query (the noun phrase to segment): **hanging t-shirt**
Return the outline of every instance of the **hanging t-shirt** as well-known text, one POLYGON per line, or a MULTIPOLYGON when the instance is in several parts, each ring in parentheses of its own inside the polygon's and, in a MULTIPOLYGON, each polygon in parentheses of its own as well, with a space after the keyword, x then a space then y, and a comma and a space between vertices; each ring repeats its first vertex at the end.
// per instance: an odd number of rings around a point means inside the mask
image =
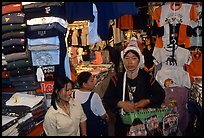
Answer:
POLYGON ((102 55, 100 51, 96 51, 94 52, 95 54, 96 59, 92 61, 92 65, 93 64, 99 65, 103 63, 102 55))
POLYGON ((157 36, 155 47, 161 48, 165 45, 169 45, 174 37, 176 41, 177 46, 178 45, 184 45, 185 48, 187 48, 191 47, 190 38, 190 37, 193 33, 193 29, 190 26, 182 24, 176 24, 176 26, 174 26, 171 24, 166 24, 163 26, 158 28, 157 35, 158 33, 158 38, 157 36))
POLYGON ((89 35, 88 33, 89 37, 90 44, 94 44, 100 41, 101 41, 100 37, 99 37, 97 32, 98 24, 98 12, 95 4, 93 4, 93 13, 95 17, 94 20, 94 22, 90 22, 89 25, 89 35))
POLYGON ((181 87, 185 87, 189 88, 191 87, 190 76, 189 78, 189 73, 184 70, 183 67, 180 67, 173 66, 169 67, 162 67, 162 69, 158 71, 155 78, 156 78, 156 79, 160 84, 163 88, 168 87, 174 87, 178 86, 181 87))
POLYGON ((197 19, 197 14, 196 9, 194 5, 180 2, 180 3, 179 7, 175 7, 174 9, 174 2, 170 2, 155 9, 154 13, 153 11, 153 16, 152 16, 154 20, 159 20, 160 22, 160 26, 164 26, 166 24, 179 23, 187 25, 190 25, 190 20, 192 20, 196 21, 197 19))
POLYGON ((120 28, 122 30, 132 30, 133 28, 133 19, 132 15, 128 14, 126 14, 122 16, 118 19, 118 28, 120 28))
POLYGON ((186 69, 190 76, 191 82, 193 81, 193 77, 196 76, 202 76, 202 52, 200 51, 198 52, 192 52, 192 62, 188 65, 186 65, 186 69))
POLYGON ((66 20, 67 18, 68 23, 74 23, 72 22, 77 21, 90 20, 92 23, 94 19, 93 13, 92 2, 64 2, 65 6, 66 16, 66 20))
POLYGON ((197 46, 202 47, 202 5, 196 5, 196 9, 198 16, 198 20, 197 22, 191 21, 190 24, 193 29, 194 30, 196 34, 194 35, 190 38, 191 44, 193 46, 197 46))
MULTIPOLYGON (((168 60, 172 55, 172 49, 169 48, 169 49, 165 47, 163 48, 159 48, 155 47, 153 51, 153 55, 155 59, 154 62, 157 66, 160 63, 162 63, 162 68, 166 66, 169 67, 171 66, 168 61, 168 60)), ((175 54, 173 58, 175 59, 176 63, 174 66, 183 67, 185 63, 186 64, 190 64, 192 60, 191 54, 189 50, 181 47, 177 47, 175 50, 175 54)))

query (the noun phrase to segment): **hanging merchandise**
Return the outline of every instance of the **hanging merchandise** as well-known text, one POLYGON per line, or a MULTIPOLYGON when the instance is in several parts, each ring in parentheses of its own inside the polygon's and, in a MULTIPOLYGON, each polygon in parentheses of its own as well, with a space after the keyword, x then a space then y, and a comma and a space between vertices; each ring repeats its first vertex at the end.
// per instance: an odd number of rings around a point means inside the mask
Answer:
POLYGON ((101 41, 100 37, 99 37, 97 32, 98 24, 98 12, 95 4, 93 4, 93 14, 95 18, 94 17, 94 22, 90 22, 89 24, 89 28, 88 26, 89 30, 89 34, 88 34, 90 42, 90 45, 94 44, 101 41))
POLYGON ((189 65, 185 65, 186 69, 189 74, 191 82, 193 82, 194 79, 193 78, 198 76, 202 76, 202 52, 197 48, 194 49, 196 50, 192 50, 191 53, 192 57, 192 61, 189 65))
POLYGON ((199 3, 201 2, 198 2, 195 4, 198 17, 198 20, 196 22, 192 21, 191 20, 190 24, 193 29, 195 33, 191 38, 191 41, 190 39, 192 46, 202 47, 202 4, 199 3))
POLYGON ((44 79, 45 77, 42 69, 40 65, 37 69, 36 74, 38 83, 39 82, 44 81, 44 79))
MULTIPOLYGON (((156 44, 155 47, 162 48, 167 43, 168 45, 169 34, 171 38, 172 37, 176 38, 177 36, 176 43, 177 45, 181 45, 184 44, 185 48, 189 48, 191 46, 190 41, 190 36, 193 35, 188 33, 192 31, 192 28, 189 28, 190 22, 191 21, 196 21, 197 19, 197 15, 196 10, 194 5, 180 2, 176 3, 177 2, 171 2, 157 8, 155 10, 153 13, 153 19, 159 21, 159 26, 157 27, 164 27, 163 30, 164 28, 163 32, 161 29, 163 28, 157 28, 161 31, 158 31, 158 35, 156 40, 156 44), (170 27, 169 25, 175 26, 175 27, 179 25, 179 29, 175 29, 174 33, 178 34, 177 35, 173 34, 173 30, 169 29, 170 27)), ((172 44, 176 42, 171 42, 171 40, 170 40, 169 41, 172 44)))

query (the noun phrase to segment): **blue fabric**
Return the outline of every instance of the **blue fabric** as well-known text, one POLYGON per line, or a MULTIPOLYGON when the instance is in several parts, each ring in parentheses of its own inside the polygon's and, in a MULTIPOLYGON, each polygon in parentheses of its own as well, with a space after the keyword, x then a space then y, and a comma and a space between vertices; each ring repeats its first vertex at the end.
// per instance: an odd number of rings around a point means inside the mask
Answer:
POLYGON ((92 23, 94 19, 93 12, 92 2, 66 2, 64 3, 65 5, 66 18, 68 22, 69 23, 73 23, 74 21, 89 20, 90 20, 92 23))
POLYGON ((94 17, 95 15, 94 21, 89 23, 89 35, 88 33, 89 37, 90 44, 94 44, 101 41, 100 37, 98 35, 97 30, 98 26, 97 28, 98 20, 98 12, 95 4, 93 4, 93 11, 94 17))
POLYGON ((61 75, 66 76, 64 64, 65 64, 64 61, 65 63, 65 58, 67 51, 65 40, 65 38, 63 34, 61 33, 59 33, 58 36, 59 36, 60 44, 60 64, 56 66, 55 67, 55 73, 56 75, 60 74, 61 75))
POLYGON ((54 36, 54 37, 41 38, 31 39, 27 38, 28 42, 28 45, 33 45, 31 46, 36 45, 59 45, 60 41, 59 43, 59 37, 58 36, 54 36))
POLYGON ((109 20, 112 19, 116 19, 125 14, 137 14, 138 11, 137 10, 135 4, 135 2, 95 2, 98 12, 98 30, 97 30, 99 35, 102 40, 108 40, 110 38, 109 33, 109 20))
POLYGON ((38 66, 53 65, 57 65, 61 62, 59 62, 60 51, 58 50, 32 50, 31 52, 32 62, 33 66, 38 66))
POLYGON ((68 53, 66 53, 65 62, 64 60, 64 65, 66 76, 67 77, 71 80, 71 74, 70 65, 68 53))

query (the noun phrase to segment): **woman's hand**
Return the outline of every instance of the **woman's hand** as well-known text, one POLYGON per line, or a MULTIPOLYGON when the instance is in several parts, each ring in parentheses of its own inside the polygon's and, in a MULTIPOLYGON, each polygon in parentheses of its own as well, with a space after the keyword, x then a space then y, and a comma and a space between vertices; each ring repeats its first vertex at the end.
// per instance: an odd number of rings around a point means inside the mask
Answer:
POLYGON ((123 108, 125 112, 134 112, 135 111, 135 107, 134 103, 132 103, 128 101, 119 101, 118 103, 118 107, 123 108))
POLYGON ((149 70, 144 64, 144 70, 147 72, 149 72, 149 70))
POLYGON ((148 99, 144 99, 140 100, 140 101, 135 103, 134 105, 135 109, 143 108, 147 106, 150 102, 150 100, 148 99))

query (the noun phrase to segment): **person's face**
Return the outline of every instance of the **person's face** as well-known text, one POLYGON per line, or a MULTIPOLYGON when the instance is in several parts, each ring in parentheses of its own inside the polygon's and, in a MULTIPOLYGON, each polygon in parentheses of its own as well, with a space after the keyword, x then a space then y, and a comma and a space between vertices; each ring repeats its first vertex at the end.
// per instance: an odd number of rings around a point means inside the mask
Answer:
POLYGON ((137 56, 131 52, 127 53, 127 54, 124 58, 124 64, 126 68, 127 71, 134 71, 137 67, 138 69, 139 60, 137 56))
POLYGON ((147 38, 145 40, 145 45, 150 45, 150 40, 151 39, 147 38))
POLYGON ((96 76, 95 78, 92 74, 92 77, 91 75, 86 83, 84 83, 84 88, 86 88, 88 90, 93 90, 95 86, 97 81, 96 78, 96 76))
POLYGON ((72 93, 72 85, 73 84, 70 83, 66 84, 64 88, 61 89, 58 93, 59 98, 65 101, 69 101, 70 98, 72 93))

